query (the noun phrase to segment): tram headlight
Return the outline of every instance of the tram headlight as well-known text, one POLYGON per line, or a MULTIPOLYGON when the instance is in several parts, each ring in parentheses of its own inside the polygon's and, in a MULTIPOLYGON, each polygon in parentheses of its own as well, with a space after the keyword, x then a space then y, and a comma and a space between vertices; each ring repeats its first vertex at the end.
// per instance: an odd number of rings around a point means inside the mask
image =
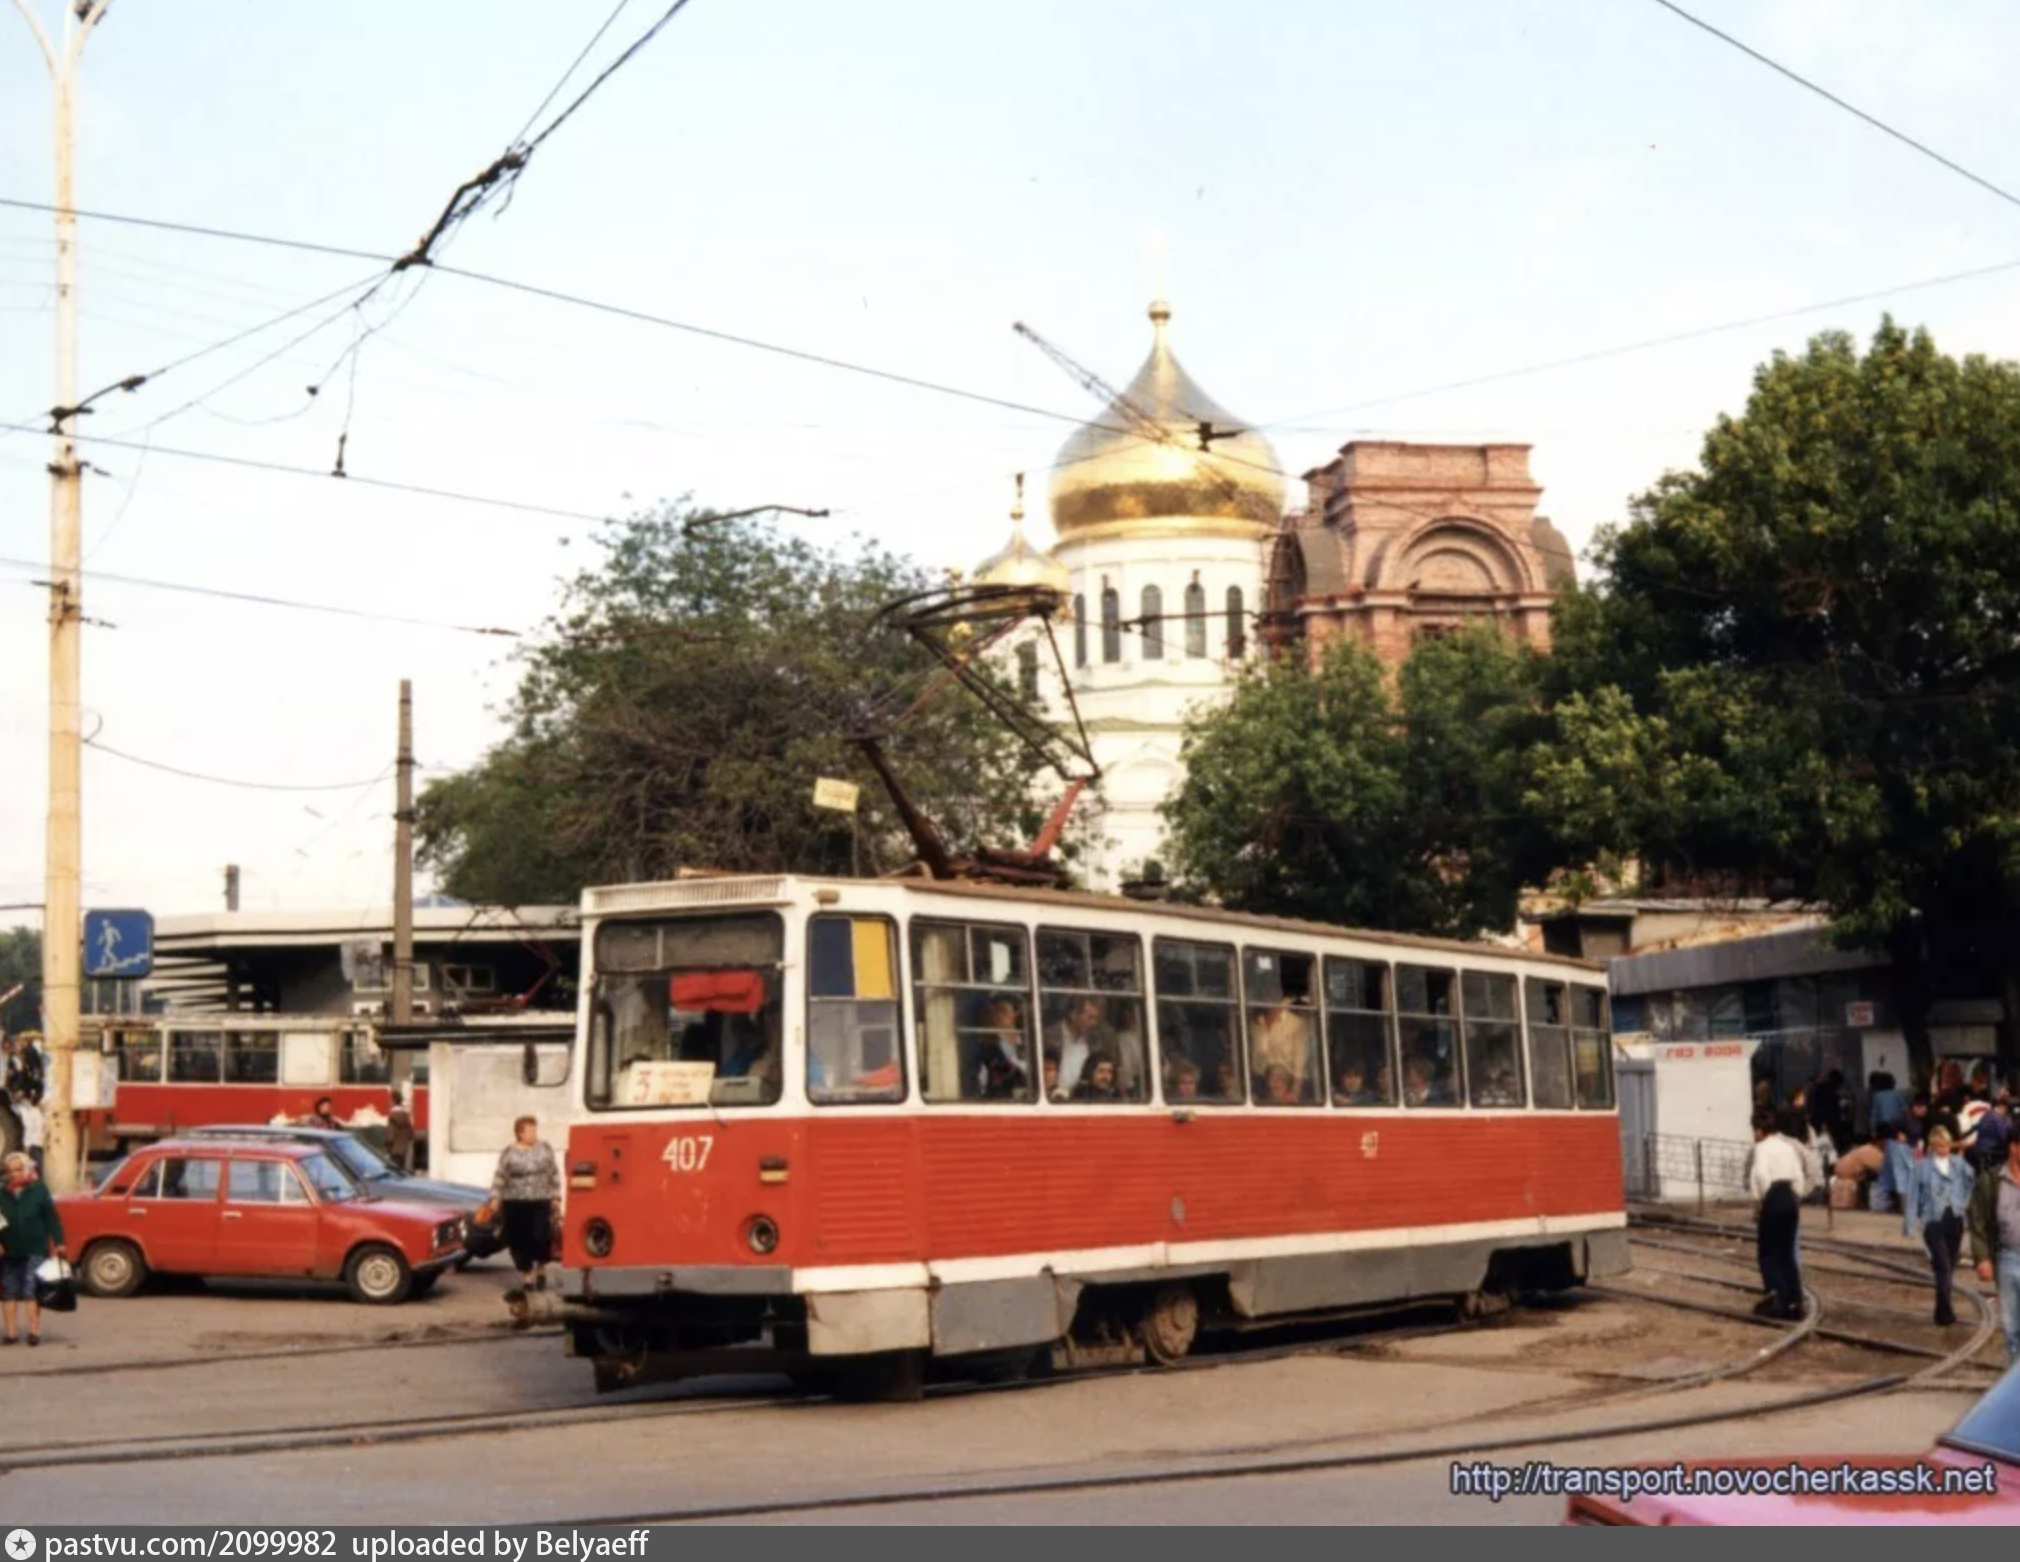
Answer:
POLYGON ((608 1221, 600 1217, 595 1217, 587 1221, 583 1229, 583 1241, 585 1249, 591 1257, 598 1259, 608 1258, 614 1248, 614 1229, 608 1221))
POLYGON ((760 1214, 752 1217, 746 1224, 745 1233, 748 1245, 755 1254, 765 1256, 774 1252, 780 1244, 780 1232, 778 1226, 770 1217, 760 1214))

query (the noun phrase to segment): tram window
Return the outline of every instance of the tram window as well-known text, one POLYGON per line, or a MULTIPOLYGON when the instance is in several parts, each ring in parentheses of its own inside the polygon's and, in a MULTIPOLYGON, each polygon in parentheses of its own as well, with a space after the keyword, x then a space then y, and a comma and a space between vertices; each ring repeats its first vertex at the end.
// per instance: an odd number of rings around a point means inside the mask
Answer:
POLYGON ((1531 1064, 1533 1104, 1539 1109, 1568 1110, 1573 1107, 1573 1073, 1571 1057, 1567 990, 1564 984, 1528 978, 1524 982, 1531 1064))
POLYGON ((595 1003, 606 1041, 593 1052, 586 1098, 598 1110, 717 1106, 768 1106, 779 1100, 781 1085, 783 921, 773 913, 606 924, 597 933, 595 1003))
POLYGON ((1384 963, 1329 957, 1325 963, 1326 993, 1326 1026, 1334 1102, 1342 1106, 1394 1106, 1396 1089, 1391 1050, 1392 1009, 1389 970, 1384 963))
POLYGON ((147 1172, 130 1197, 138 1199, 152 1199, 198 1201, 215 1199, 219 1190, 221 1162, 214 1159, 188 1159, 177 1157, 163 1159, 147 1172))
POLYGON ((132 1084, 160 1082, 163 1073, 164 1051, 159 1031, 137 1031, 116 1032, 113 1048, 119 1081, 132 1084))
POLYGON ((309 1201, 290 1168, 283 1162, 271 1160, 233 1160, 228 1166, 225 1197, 229 1204, 275 1204, 306 1205, 309 1201))
POLYGON ((1029 1103, 1035 1099, 1031 1036, 1031 988, 1025 934, 1022 928, 916 920, 911 925, 915 1017, 922 1097, 929 1102, 983 1101, 1029 1103))
POLYGON ((1253 1101, 1266 1107, 1322 1104, 1322 1061, 1317 1010, 1316 957, 1302 953, 1244 949, 1243 960, 1249 1068, 1253 1101))
POLYGON ((1041 930, 1037 935, 1037 957, 1043 1031, 1042 1068, 1047 1099, 1078 1102, 1147 1102, 1151 1095, 1139 940, 1133 936, 1066 930, 1041 930))
POLYGON ((390 1060, 372 1035, 355 1031, 345 1038, 340 1061, 339 1082, 346 1085, 389 1083, 390 1078, 390 1060))
POLYGON ((1231 947, 1160 938, 1153 945, 1159 1051, 1164 1070, 1165 1098, 1169 1102, 1241 1103, 1245 1098, 1237 1030, 1238 997, 1236 988, 1234 951, 1231 947))
POLYGON ((1572 988, 1572 1034, 1577 1106, 1587 1109, 1610 1109, 1614 1104, 1614 1095, 1607 991, 1603 988, 1579 985, 1572 988))
POLYGON ((218 1032, 204 1031, 175 1031, 170 1034, 168 1066, 169 1083, 219 1083, 221 1078, 222 1035, 218 1032))
POLYGON ((271 1084, 279 1082, 279 1036, 273 1032, 228 1032, 224 1039, 224 1071, 227 1084, 271 1084))
POLYGON ((1520 1108, 1526 1103, 1514 976, 1467 971, 1461 982, 1470 1102, 1476 1108, 1520 1108))
POLYGON ((808 1098, 816 1104, 898 1101, 904 1098, 905 1085, 900 1036, 894 924, 876 917, 817 916, 808 925, 808 1098))
POLYGON ((1399 964, 1396 971, 1399 1046, 1402 1070, 1402 1104, 1407 1107, 1456 1107, 1461 1101, 1460 1044, 1455 999, 1456 979, 1452 971, 1399 964))

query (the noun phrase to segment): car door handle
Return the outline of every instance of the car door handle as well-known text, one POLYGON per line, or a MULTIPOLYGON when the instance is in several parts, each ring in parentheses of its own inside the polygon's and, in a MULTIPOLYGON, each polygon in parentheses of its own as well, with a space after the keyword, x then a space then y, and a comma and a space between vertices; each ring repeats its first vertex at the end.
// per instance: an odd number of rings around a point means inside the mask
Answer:
POLYGON ((221 1218, 227 1220, 234 1220, 242 1218, 242 1212, 228 1209, 222 1212, 221 1218))
POLYGON ((128 1216, 131 1218, 139 1218, 144 1217, 149 1213, 147 1209, 143 1207, 134 1207, 128 1209, 128 1216))

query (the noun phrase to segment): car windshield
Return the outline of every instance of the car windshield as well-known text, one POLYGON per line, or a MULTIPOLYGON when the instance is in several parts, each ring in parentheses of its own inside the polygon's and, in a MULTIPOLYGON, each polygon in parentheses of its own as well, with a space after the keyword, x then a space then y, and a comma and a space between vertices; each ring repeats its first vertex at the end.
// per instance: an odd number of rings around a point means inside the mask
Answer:
POLYGON ((323 1141, 324 1147, 342 1163, 343 1167, 355 1177, 364 1181, 387 1180, 397 1178, 400 1174, 393 1165, 375 1152, 371 1147, 352 1137, 342 1136, 323 1141))
POLYGON ((2007 1372, 1954 1428, 1940 1440, 1944 1443, 1989 1455, 2008 1462, 2020 1463, 2020 1367, 2007 1372))
POLYGON ((360 1197, 360 1187, 328 1154, 318 1153, 303 1158, 299 1165, 323 1202, 337 1203, 350 1201, 360 1197))
POLYGON ((129 1164, 131 1157, 121 1157, 99 1174, 93 1185, 95 1191, 102 1191, 113 1184, 115 1178, 125 1170, 129 1164))

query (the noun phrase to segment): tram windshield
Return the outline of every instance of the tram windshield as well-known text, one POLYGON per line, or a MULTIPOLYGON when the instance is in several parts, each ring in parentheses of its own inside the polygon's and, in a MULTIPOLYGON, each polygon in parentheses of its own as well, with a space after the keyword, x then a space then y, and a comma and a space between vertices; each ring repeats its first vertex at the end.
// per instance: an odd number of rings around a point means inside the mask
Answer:
POLYGON ((598 1110, 775 1104, 781 1084, 781 979, 784 924, 775 914, 740 915, 607 923, 597 932, 595 1004, 586 1079, 588 1105, 598 1110))

